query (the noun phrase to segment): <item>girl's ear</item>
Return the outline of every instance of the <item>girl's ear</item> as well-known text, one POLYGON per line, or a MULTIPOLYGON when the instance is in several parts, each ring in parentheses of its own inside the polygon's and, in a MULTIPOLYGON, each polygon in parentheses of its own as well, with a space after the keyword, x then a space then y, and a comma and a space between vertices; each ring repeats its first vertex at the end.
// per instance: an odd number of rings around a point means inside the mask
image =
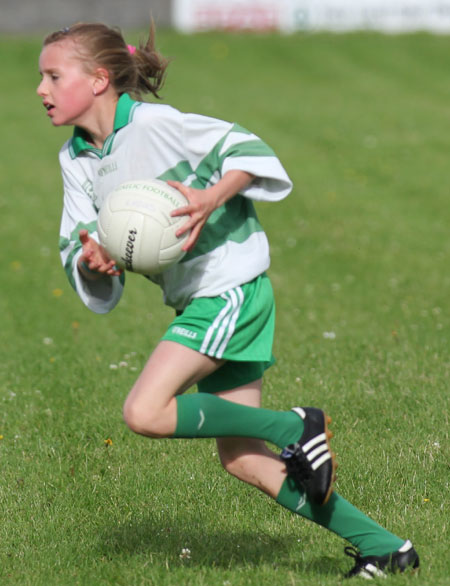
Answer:
POLYGON ((109 73, 106 69, 102 68, 97 68, 93 75, 93 94, 98 95, 102 94, 109 86, 110 81, 109 77, 109 73))

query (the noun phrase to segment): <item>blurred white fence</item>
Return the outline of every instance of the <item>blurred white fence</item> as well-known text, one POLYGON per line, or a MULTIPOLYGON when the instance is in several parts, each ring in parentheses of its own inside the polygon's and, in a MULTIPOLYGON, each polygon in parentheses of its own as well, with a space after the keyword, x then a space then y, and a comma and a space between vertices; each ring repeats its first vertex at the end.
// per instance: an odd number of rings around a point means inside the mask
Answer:
POLYGON ((340 32, 354 30, 376 30, 388 32, 403 32, 421 30, 445 33, 450 31, 450 0, 172 0, 172 21, 175 27, 186 32, 213 29, 257 29, 261 30, 276 29, 287 32, 328 30, 340 32))

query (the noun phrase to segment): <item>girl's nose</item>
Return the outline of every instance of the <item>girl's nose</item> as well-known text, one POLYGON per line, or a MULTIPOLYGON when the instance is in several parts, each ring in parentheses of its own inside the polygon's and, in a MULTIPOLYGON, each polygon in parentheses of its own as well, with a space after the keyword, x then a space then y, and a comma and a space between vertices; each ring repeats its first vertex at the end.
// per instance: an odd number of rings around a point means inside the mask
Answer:
POLYGON ((39 84, 36 91, 39 96, 42 97, 44 96, 46 92, 45 91, 44 80, 42 80, 39 84))

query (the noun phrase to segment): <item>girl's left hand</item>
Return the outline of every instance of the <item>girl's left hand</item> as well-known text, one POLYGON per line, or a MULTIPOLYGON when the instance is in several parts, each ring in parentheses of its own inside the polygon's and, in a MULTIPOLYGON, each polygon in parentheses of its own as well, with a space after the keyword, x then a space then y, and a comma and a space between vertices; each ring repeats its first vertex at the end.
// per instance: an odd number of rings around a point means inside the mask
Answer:
POLYGON ((169 185, 179 190, 188 200, 189 204, 178 209, 172 212, 170 216, 190 216, 186 223, 177 231, 176 235, 181 236, 188 231, 191 230, 190 234, 182 250, 188 251, 192 250, 196 243, 200 235, 202 229, 212 212, 233 197, 249 184, 254 179, 253 175, 247 172, 239 170, 230 170, 215 184, 205 189, 198 189, 186 186, 180 182, 176 181, 168 181, 169 185))
POLYGON ((181 183, 176 181, 168 181, 169 185, 179 190, 188 200, 189 204, 174 210, 170 215, 174 217, 179 216, 190 216, 187 220, 177 232, 176 237, 181 236, 190 230, 190 234, 182 250, 190 251, 195 245, 199 237, 200 233, 208 218, 217 206, 213 193, 210 193, 210 189, 199 189, 188 187, 181 183))

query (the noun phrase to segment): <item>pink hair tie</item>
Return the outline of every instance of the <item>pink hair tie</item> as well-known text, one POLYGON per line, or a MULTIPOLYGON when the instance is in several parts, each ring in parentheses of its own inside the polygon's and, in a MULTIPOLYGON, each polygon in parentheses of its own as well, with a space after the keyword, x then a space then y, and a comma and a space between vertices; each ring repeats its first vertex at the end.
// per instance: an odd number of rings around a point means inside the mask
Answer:
POLYGON ((136 52, 137 48, 133 45, 128 44, 127 47, 130 54, 132 55, 136 52))

